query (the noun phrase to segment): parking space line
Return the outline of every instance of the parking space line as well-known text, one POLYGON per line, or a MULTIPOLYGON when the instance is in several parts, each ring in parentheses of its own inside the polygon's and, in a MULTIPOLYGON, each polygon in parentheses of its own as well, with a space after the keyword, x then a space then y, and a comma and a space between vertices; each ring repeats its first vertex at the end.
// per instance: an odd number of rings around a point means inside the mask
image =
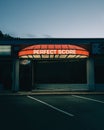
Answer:
POLYGON ((77 95, 71 95, 74 97, 83 99, 92 101, 104 104, 104 101, 102 101, 94 99, 81 96, 77 95))
POLYGON ((29 98, 39 102, 55 110, 67 115, 71 117, 75 116, 74 115, 65 111, 51 105, 45 102, 31 96, 26 96, 29 98))

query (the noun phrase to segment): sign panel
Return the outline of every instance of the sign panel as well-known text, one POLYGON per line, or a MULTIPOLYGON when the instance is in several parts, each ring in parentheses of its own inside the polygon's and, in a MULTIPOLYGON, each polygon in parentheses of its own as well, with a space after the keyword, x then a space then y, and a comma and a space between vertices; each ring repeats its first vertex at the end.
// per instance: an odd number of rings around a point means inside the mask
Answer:
POLYGON ((76 54, 76 50, 33 50, 33 54, 76 54))
POLYGON ((25 48, 18 53, 18 56, 24 58, 36 58, 36 57, 40 58, 38 57, 43 58, 67 58, 65 57, 69 58, 73 58, 75 57, 78 58, 83 58, 81 57, 86 58, 89 56, 89 52, 85 49, 78 46, 72 45, 59 45, 55 44, 57 45, 36 45, 30 46, 26 48, 25 48))
POLYGON ((11 46, 9 45, 0 45, 0 56, 11 55, 11 46))

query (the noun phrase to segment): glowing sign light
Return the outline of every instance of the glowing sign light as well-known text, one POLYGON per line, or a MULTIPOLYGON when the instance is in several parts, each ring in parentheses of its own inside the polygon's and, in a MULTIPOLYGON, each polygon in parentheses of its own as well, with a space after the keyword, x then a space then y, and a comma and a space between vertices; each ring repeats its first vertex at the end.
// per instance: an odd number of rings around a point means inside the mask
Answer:
POLYGON ((19 55, 20 58, 34 58, 36 59, 39 58, 37 59, 42 58, 87 58, 89 56, 89 52, 85 49, 81 47, 74 45, 65 45, 67 44, 63 45, 52 44, 50 45, 35 45, 27 47, 21 50, 18 55, 19 55))
POLYGON ((0 45, 0 55, 4 56, 7 55, 11 55, 11 46, 9 45, 0 45))
POLYGON ((33 50, 33 54, 76 54, 76 50, 33 50))
POLYGON ((20 63, 20 64, 25 65, 29 64, 30 62, 30 60, 24 59, 25 60, 21 60, 20 63))

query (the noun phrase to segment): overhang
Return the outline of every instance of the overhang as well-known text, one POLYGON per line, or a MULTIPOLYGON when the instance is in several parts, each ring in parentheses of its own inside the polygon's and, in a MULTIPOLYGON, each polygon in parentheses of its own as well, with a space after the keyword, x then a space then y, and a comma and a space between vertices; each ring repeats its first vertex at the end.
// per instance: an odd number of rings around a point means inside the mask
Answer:
POLYGON ((76 45, 68 44, 41 44, 39 45, 40 44, 36 45, 29 46, 21 50, 20 50, 18 54, 19 58, 23 58, 27 59, 25 58, 40 59, 53 59, 60 58, 58 59, 65 58, 63 59, 72 58, 85 58, 89 57, 89 53, 87 49, 86 51, 86 49, 76 45))

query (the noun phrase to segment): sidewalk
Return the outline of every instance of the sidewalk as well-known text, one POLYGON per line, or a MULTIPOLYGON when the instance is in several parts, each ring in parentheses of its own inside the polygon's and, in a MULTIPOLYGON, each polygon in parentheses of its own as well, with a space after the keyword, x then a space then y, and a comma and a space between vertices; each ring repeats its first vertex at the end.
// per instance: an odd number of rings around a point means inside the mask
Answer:
POLYGON ((78 95, 90 94, 94 94, 92 95, 96 94, 100 95, 101 93, 103 96, 104 92, 104 91, 102 92, 100 92, 96 91, 98 92, 94 91, 95 92, 91 91, 56 91, 42 90, 35 90, 33 91, 20 91, 16 92, 8 91, 0 91, 0 95, 69 95, 78 94, 76 95, 80 94, 78 95))

